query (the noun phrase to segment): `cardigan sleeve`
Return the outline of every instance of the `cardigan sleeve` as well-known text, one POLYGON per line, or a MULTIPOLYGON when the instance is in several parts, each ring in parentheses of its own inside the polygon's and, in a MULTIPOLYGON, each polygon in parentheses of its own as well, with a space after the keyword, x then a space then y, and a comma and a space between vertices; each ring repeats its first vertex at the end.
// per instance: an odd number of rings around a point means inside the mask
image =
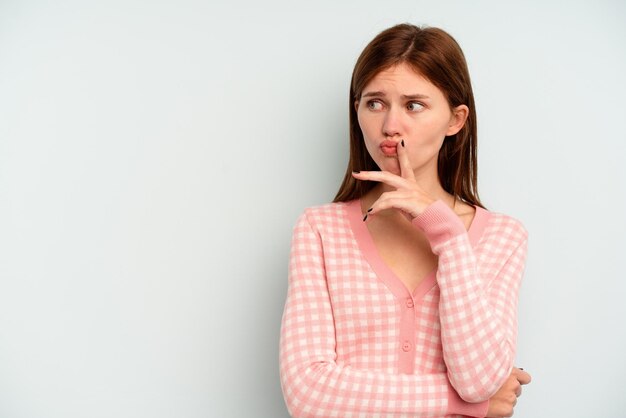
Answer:
POLYGON ((299 218, 293 231, 288 274, 288 288, 281 326, 279 348, 279 367, 281 387, 288 411, 294 417, 398 416, 422 417, 458 414, 473 417, 485 417, 489 402, 469 403, 461 399, 451 385, 445 372, 428 374, 391 374, 380 371, 355 368, 349 365, 337 362, 335 331, 332 305, 326 279, 323 248, 320 236, 309 221, 305 211, 299 218))
POLYGON ((476 255, 471 245, 468 234, 460 218, 442 200, 436 200, 411 222, 422 229, 430 242, 433 252, 439 256, 437 274, 437 280, 440 290, 439 310, 444 360, 446 364, 449 380, 462 399, 471 402, 479 402, 490 398, 503 384, 510 374, 515 360, 517 332, 517 309, 519 289, 525 266, 527 251, 528 233, 520 222, 508 217, 502 222, 498 238, 487 244, 491 246, 481 262, 484 267, 479 270, 476 255))

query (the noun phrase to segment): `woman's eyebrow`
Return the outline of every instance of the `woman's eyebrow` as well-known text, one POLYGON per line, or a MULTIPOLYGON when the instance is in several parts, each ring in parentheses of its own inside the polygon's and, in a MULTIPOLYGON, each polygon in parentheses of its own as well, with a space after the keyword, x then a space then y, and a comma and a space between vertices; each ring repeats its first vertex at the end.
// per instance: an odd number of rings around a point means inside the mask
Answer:
POLYGON ((402 95, 403 98, 408 99, 429 99, 429 96, 422 94, 413 94, 411 95, 402 95))
POLYGON ((375 96, 377 97, 381 96, 384 97, 385 95, 385 93, 381 91, 373 91, 371 92, 363 93, 361 97, 371 97, 375 96))
MULTIPOLYGON (((361 97, 384 97, 386 96, 385 92, 381 91, 371 91, 373 92, 368 92, 364 93, 361 97)), ((411 94, 409 95, 402 95, 401 97, 404 99, 429 99, 429 96, 422 94, 411 94)))

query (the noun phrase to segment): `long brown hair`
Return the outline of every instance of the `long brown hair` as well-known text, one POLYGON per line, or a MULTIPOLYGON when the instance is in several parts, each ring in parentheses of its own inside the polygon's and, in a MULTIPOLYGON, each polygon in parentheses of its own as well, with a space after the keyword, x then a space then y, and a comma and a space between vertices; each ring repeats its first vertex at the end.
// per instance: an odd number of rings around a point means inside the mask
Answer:
POLYGON ((465 124, 457 134, 446 137, 438 155, 438 174, 442 187, 453 196, 471 204, 484 208, 479 198, 477 188, 477 128, 475 104, 469 73, 464 55, 460 47, 453 37, 441 29, 433 27, 419 27, 409 24, 399 24, 383 31, 368 44, 359 57, 353 71, 349 99, 350 158, 343 181, 335 197, 333 202, 348 201, 362 196, 376 186, 377 182, 355 180, 351 173, 355 170, 380 170, 367 151, 357 117, 357 112, 354 105, 355 101, 360 99, 363 89, 379 72, 401 63, 405 63, 440 89, 446 98, 451 108, 464 104, 470 109, 465 124))

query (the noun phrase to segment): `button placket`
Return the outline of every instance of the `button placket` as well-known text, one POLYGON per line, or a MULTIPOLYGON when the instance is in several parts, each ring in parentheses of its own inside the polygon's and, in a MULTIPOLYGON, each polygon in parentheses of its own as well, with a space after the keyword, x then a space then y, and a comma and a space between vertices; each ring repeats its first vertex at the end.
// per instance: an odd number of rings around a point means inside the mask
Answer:
POLYGON ((399 368, 402 373, 412 374, 414 370, 415 354, 415 328, 416 324, 415 311, 415 303, 411 295, 407 292, 406 296, 398 301, 402 316, 400 326, 400 331, 398 348, 399 352, 399 368))

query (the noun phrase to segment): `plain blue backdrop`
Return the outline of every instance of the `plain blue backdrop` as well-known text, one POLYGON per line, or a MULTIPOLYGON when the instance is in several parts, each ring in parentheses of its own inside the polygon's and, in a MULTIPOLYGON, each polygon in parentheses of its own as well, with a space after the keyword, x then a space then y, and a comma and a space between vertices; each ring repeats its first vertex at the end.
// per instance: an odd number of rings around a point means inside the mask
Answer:
POLYGON ((487 208, 520 218, 529 232, 529 255, 520 298, 517 364, 533 375, 516 408, 516 417, 620 417, 626 408, 622 382, 625 371, 626 332, 620 321, 626 316, 623 258, 626 230, 624 102, 626 65, 626 8, 623 2, 374 1, 258 2, 144 1, 4 1, 0 2, 0 414, 7 418, 151 417, 287 417, 278 376, 278 340, 287 284, 287 265, 292 226, 304 207, 331 201, 347 166, 348 83, 357 55, 379 31, 400 22, 440 26, 455 36, 466 54, 474 86, 479 122, 479 193, 487 208))

